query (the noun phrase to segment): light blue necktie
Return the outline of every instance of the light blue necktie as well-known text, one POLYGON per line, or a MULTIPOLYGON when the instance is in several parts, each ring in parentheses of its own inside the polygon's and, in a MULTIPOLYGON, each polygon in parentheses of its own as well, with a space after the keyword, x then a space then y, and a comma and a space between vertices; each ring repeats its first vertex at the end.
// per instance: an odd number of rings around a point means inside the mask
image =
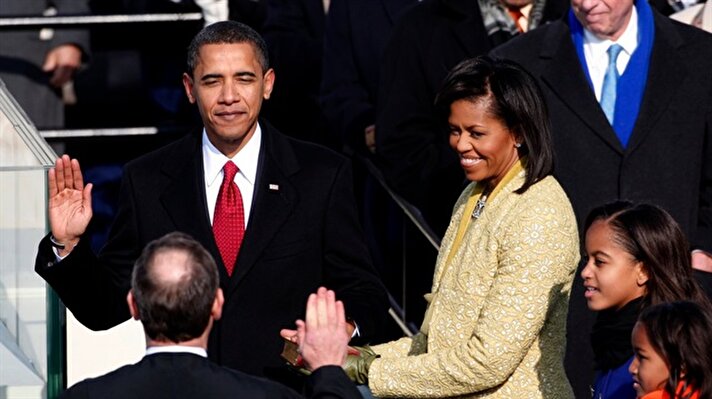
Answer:
POLYGON ((616 101, 617 87, 617 83, 619 75, 616 65, 617 58, 623 48, 617 44, 612 44, 607 51, 609 57, 609 61, 603 82, 600 105, 610 124, 613 125, 616 101))

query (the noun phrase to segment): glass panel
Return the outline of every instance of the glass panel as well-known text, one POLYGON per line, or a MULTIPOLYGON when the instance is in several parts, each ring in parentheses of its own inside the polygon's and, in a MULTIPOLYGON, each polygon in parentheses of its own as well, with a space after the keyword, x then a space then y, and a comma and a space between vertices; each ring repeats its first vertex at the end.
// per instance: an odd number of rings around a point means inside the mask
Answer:
POLYGON ((54 322, 49 321, 61 315, 48 307, 49 294, 44 282, 33 270, 37 243, 47 231, 46 210, 46 169, 51 166, 54 153, 41 137, 14 100, 9 95, 4 85, 0 79, 0 185, 2 189, 0 195, 0 399, 11 398, 38 398, 55 397, 57 387, 47 388, 48 375, 61 375, 61 362, 63 350, 60 339, 52 343, 52 354, 48 353, 48 342, 54 322), (49 355, 55 359, 50 367, 49 355))

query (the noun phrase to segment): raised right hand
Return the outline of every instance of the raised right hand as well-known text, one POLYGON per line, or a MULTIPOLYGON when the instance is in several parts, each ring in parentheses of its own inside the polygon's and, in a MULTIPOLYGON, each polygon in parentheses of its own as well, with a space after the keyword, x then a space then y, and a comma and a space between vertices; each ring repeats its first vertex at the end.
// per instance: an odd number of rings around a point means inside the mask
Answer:
POLYGON ((66 154, 56 160, 55 167, 50 169, 48 173, 48 183, 49 193, 48 212, 51 231, 56 241, 65 245, 65 249, 59 251, 61 256, 67 255, 78 242, 80 237, 85 231, 92 217, 91 194, 92 184, 84 185, 79 163, 76 159, 71 159, 66 154))

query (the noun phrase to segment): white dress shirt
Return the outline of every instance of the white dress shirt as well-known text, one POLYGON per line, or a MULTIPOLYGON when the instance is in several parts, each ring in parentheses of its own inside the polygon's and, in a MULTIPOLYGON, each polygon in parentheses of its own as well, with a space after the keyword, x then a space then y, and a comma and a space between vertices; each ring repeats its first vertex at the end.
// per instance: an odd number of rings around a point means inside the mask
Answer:
POLYGON ((245 220, 245 230, 247 226, 251 209, 261 144, 261 129, 258 123, 254 134, 242 149, 231 159, 222 154, 209 140, 205 131, 203 131, 202 144, 203 161, 206 198, 210 220, 212 225, 217 197, 219 193, 223 178, 223 167, 227 161, 232 160, 239 169, 234 180, 238 187, 243 201, 245 220))
POLYGON ((205 349, 200 347, 177 345, 168 345, 164 346, 149 346, 146 350, 145 356, 160 353, 191 353, 202 357, 207 358, 207 353, 205 349))
POLYGON ((638 46, 638 18, 636 8, 633 6, 630 20, 623 34, 615 41, 607 39, 600 39, 588 30, 584 29, 584 41, 583 46, 584 54, 596 98, 600 102, 603 83, 609 61, 607 52, 609 47, 615 43, 619 44, 623 49, 617 57, 616 64, 620 76, 623 74, 632 54, 638 46))

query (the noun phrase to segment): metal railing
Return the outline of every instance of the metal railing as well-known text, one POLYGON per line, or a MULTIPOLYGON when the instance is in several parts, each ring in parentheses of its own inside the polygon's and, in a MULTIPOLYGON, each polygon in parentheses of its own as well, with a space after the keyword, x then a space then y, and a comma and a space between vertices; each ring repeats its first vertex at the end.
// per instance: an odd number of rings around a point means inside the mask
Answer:
POLYGON ((154 14, 129 14, 107 15, 76 15, 37 17, 6 17, 0 18, 0 29, 16 28, 51 27, 86 25, 138 23, 173 22, 198 21, 203 19, 201 12, 195 12, 193 13, 176 13, 154 14))

